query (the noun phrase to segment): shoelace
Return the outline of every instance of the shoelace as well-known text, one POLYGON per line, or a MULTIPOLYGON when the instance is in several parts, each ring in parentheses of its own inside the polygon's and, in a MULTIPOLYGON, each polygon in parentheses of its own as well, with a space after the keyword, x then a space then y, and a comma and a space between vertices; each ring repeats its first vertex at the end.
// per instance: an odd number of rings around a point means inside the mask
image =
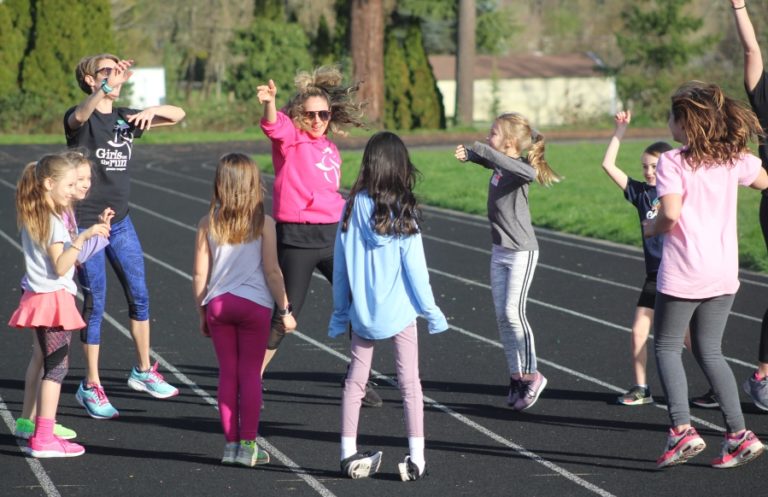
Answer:
POLYGON ((519 390, 521 397, 533 397, 534 393, 533 384, 535 380, 525 381, 520 379, 519 386, 519 390))
POLYGON ((98 405, 102 406, 109 403, 105 392, 102 386, 101 385, 97 385, 92 387, 95 392, 97 399, 97 401, 98 405))
POLYGON ((159 363, 157 361, 147 373, 150 377, 154 379, 158 382, 164 382, 164 376, 158 371, 158 367, 159 363))

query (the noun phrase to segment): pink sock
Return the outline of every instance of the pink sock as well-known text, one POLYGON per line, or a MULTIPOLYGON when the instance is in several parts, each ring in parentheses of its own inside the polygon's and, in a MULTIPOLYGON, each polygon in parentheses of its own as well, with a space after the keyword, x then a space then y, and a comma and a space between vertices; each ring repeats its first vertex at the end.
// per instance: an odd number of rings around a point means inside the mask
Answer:
POLYGON ((54 436, 53 433, 55 423, 54 419, 43 418, 38 416, 35 421, 35 431, 34 436, 38 441, 42 442, 46 442, 52 440, 54 436))

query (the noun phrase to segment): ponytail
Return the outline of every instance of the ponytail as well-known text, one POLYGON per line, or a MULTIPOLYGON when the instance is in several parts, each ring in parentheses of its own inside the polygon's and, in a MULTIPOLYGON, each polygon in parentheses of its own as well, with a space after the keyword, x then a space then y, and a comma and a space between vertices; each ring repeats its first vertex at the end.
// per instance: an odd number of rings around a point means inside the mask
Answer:
POLYGON ((531 139, 531 145, 528 151, 527 158, 528 162, 536 169, 537 173, 536 181, 543 186, 551 186, 551 184, 559 182, 562 178, 553 170, 544 157, 545 153, 545 145, 544 138, 537 130, 532 130, 531 139))

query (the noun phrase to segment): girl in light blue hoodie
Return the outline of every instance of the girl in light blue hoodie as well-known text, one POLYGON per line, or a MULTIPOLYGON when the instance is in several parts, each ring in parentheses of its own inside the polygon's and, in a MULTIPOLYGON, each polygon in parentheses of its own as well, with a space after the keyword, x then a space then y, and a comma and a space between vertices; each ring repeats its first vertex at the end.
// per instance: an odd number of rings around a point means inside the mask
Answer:
POLYGON ((350 323, 352 328, 351 351, 352 360, 346 380, 342 399, 341 472, 354 479, 370 476, 378 470, 382 455, 380 451, 358 452, 356 441, 360 409, 371 367, 375 341, 390 338, 394 341, 398 382, 403 400, 410 453, 398 467, 402 481, 421 479, 426 473, 424 453, 423 398, 419 375, 416 318, 419 314, 427 320, 430 333, 445 331, 448 326, 445 317, 434 302, 418 223, 420 214, 412 191, 418 172, 411 162, 405 145, 397 135, 389 132, 380 132, 371 137, 365 149, 359 174, 351 190, 335 241, 333 281, 334 310, 329 325, 329 335, 335 337, 346 333, 350 323))

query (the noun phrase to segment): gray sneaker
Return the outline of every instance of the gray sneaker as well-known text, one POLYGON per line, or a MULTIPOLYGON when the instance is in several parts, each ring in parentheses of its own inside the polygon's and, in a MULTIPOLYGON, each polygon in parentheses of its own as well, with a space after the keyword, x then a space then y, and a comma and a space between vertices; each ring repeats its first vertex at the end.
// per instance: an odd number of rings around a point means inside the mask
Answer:
POLYGON ((768 411, 768 376, 764 377, 761 379, 757 379, 755 374, 752 374, 743 384, 743 389, 749 396, 755 405, 761 410, 768 411))
POLYGON ((531 407, 536 403, 547 384, 547 379, 538 371, 532 380, 523 380, 520 389, 519 398, 513 408, 519 411, 525 410, 531 407))
POLYGON ((346 476, 355 479, 365 478, 371 476, 377 472, 381 463, 382 452, 368 451, 367 452, 355 454, 341 461, 341 472, 346 476))

